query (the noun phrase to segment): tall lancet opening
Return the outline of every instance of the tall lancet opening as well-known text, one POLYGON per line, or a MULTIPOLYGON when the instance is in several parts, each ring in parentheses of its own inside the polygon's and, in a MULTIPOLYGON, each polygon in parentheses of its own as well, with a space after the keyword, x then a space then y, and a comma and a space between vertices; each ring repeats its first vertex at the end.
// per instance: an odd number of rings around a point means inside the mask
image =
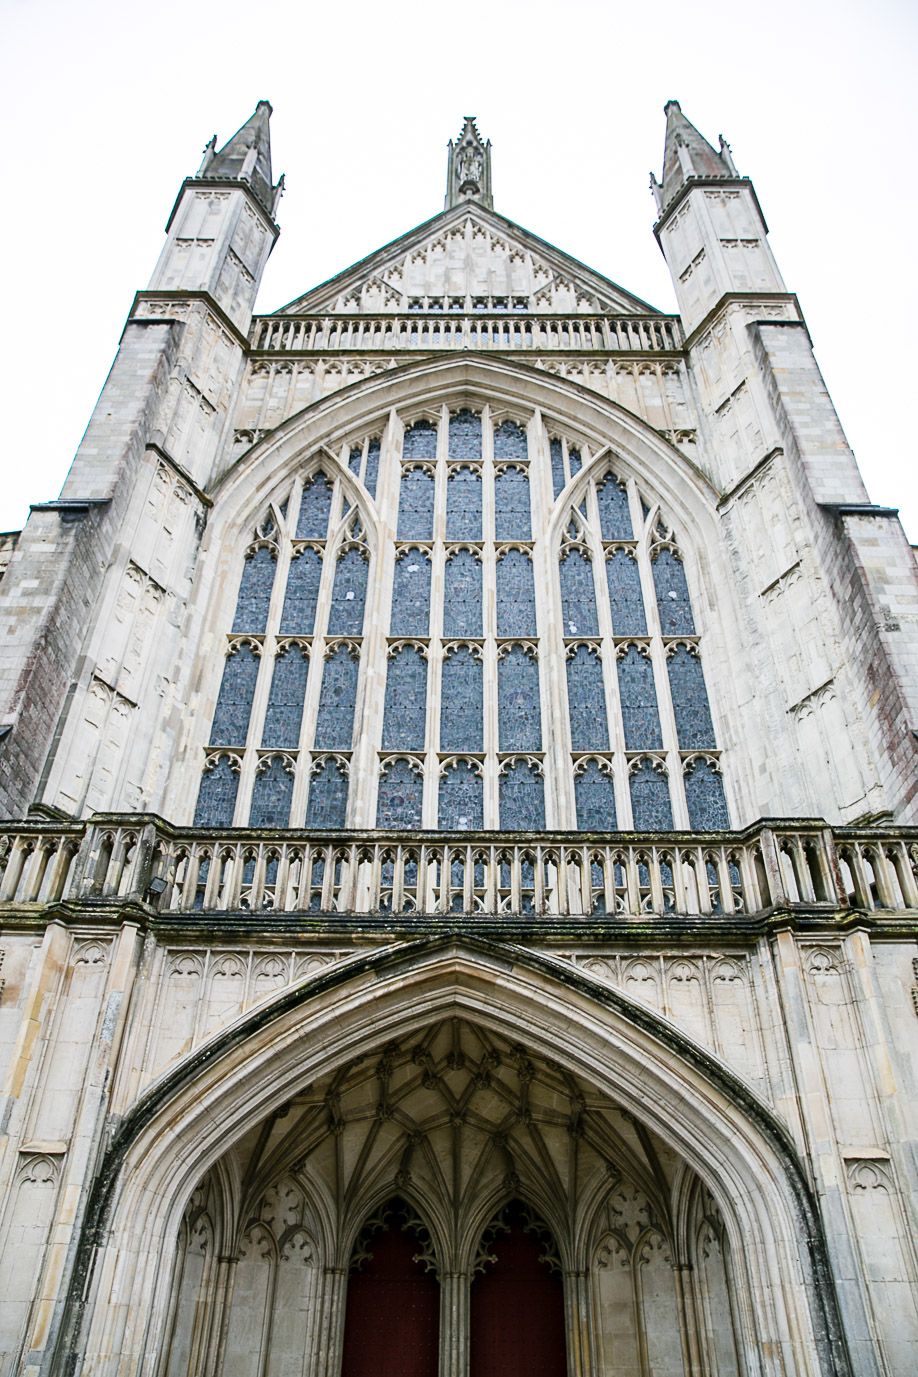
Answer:
POLYGON ((445 208, 449 209, 468 200, 475 200, 488 207, 493 208, 491 173, 491 142, 482 140, 473 116, 466 116, 461 134, 455 143, 451 140, 448 146, 448 172, 445 208))

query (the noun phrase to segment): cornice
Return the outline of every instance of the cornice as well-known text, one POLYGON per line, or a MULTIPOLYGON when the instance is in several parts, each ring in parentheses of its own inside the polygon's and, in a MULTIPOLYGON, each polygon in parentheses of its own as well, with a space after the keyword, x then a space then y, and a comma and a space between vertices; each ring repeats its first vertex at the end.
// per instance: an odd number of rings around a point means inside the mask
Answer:
POLYGON ((199 188, 225 191, 231 189, 240 191, 246 196, 252 207, 266 224, 276 240, 280 233, 280 227, 263 204, 254 193, 248 183, 242 180, 231 178, 210 178, 206 177, 188 177, 182 182, 166 224, 164 231, 168 234, 185 192, 191 188, 199 188))
POLYGON ((763 321, 750 320, 747 324, 789 325, 802 327, 810 340, 810 336, 796 293, 778 292, 763 292, 755 293, 729 292, 723 294, 699 323, 685 338, 683 348, 685 352, 689 352, 699 339, 730 306, 743 303, 756 304, 790 303, 797 314, 797 319, 789 320, 768 319, 763 321))
POLYGON ((738 187, 749 191, 761 219, 766 235, 768 227, 752 182, 748 177, 732 176, 706 177, 690 176, 684 182, 677 193, 663 209, 653 226, 653 231, 659 242, 661 232, 672 215, 692 191, 698 189, 722 189, 738 187))
POLYGON ((155 316, 137 315, 137 307, 142 301, 171 302, 195 301, 204 303, 238 345, 248 353, 250 349, 250 342, 247 336, 243 334, 209 292, 201 290, 177 289, 170 290, 144 289, 135 294, 125 326, 136 324, 144 325, 159 324, 172 320, 180 324, 185 324, 181 317, 155 316))

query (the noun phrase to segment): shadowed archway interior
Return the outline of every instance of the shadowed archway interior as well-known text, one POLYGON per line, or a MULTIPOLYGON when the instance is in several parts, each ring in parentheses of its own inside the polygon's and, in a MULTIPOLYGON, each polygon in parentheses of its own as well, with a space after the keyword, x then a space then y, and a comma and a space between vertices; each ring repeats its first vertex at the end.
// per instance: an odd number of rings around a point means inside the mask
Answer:
POLYGON ((456 1016, 370 1051, 308 1086, 231 1148, 195 1189, 180 1230, 170 1326, 160 1368, 165 1377, 190 1377, 207 1370, 231 1377, 283 1374, 447 1373, 510 1374, 505 1353, 514 1348, 532 1377, 563 1375, 566 1332, 593 1352, 597 1371, 616 1377, 643 1370, 668 1377, 694 1369, 727 1377, 740 1371, 737 1353, 744 1287, 742 1260, 731 1258, 722 1217, 691 1168, 641 1123, 572 1073, 508 1037, 456 1016), (531 1313, 537 1282, 538 1324, 531 1313))

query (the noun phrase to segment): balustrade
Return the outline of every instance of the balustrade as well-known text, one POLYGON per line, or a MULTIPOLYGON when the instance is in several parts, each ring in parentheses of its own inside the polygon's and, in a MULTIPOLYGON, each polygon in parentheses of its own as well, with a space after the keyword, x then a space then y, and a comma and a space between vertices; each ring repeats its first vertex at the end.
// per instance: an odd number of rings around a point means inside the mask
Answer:
POLYGON ((412 313, 404 315, 345 315, 258 317, 252 324, 252 350, 264 353, 307 353, 323 351, 373 351, 458 349, 535 350, 619 353, 679 352, 683 343, 677 318, 656 316, 470 314, 462 315, 412 313))
POLYGON ((176 829, 156 819, 99 817, 84 823, 61 824, 38 822, 0 825, 0 905, 149 901, 163 913, 249 912, 254 914, 465 915, 634 920, 655 916, 723 919, 783 907, 893 911, 918 909, 918 829, 830 829, 821 823, 759 824, 739 833, 581 836, 573 833, 542 833, 525 838, 489 833, 420 834, 288 832, 269 836, 243 830, 216 835, 201 829, 176 829))

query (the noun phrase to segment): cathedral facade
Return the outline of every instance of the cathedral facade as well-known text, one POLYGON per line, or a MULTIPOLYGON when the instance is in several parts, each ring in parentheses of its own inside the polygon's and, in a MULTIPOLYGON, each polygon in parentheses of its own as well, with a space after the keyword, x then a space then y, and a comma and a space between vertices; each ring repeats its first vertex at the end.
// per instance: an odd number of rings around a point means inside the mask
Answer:
POLYGON ((59 500, 34 505, 24 531, 0 538, 0 1182, 0 1377, 904 1377, 918 1370, 916 1118, 918 1075, 918 569, 894 509, 871 504, 816 364, 805 322, 776 265, 752 182, 669 102, 654 231, 672 275, 679 314, 664 314, 495 211, 490 147, 470 117, 450 147, 444 211, 271 315, 254 314, 259 281, 278 234, 267 103, 180 188, 151 285, 136 295, 113 366, 59 500))

